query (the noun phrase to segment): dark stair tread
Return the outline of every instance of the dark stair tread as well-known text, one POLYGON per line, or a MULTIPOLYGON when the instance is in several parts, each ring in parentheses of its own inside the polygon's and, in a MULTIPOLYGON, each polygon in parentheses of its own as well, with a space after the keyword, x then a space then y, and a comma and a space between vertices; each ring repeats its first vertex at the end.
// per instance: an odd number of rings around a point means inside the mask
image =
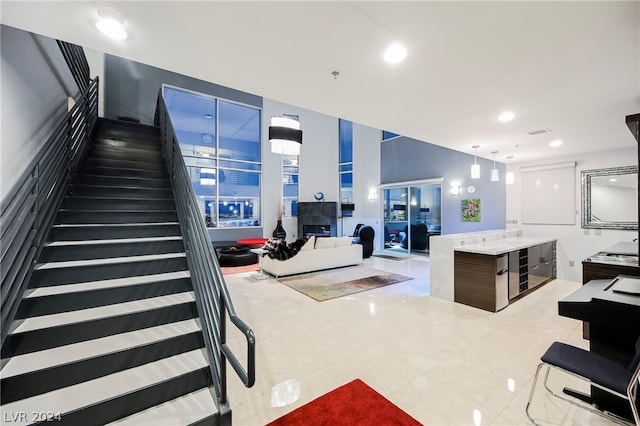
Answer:
POLYGON ((141 169, 125 167, 112 167, 94 164, 85 164, 80 167, 79 172, 83 174, 91 174, 105 176, 130 177, 141 177, 148 178, 167 179, 169 175, 165 170, 161 170, 141 169))
POLYGON ((86 174, 75 174, 72 179, 72 183, 85 185, 116 186, 128 187, 135 188, 139 187, 146 188, 171 188, 170 179, 136 177, 118 176, 102 175, 86 174))
POLYGON ((187 279, 190 278, 190 273, 188 270, 169 272, 157 274, 153 274, 94 281, 55 286, 30 288, 24 298, 29 298, 44 297, 56 295, 63 295, 69 293, 127 287, 171 280, 187 279))
POLYGON ((185 253, 174 253, 120 257, 101 259, 41 263, 35 266, 30 287, 60 285, 116 278, 123 278, 128 276, 147 275, 156 273, 173 272, 188 268, 185 253))
POLYGON ((154 298, 139 300, 135 300, 111 306, 104 306, 42 316, 26 318, 20 322, 18 326, 13 330, 11 334, 27 333, 33 331, 74 324, 131 314, 137 312, 142 312, 158 308, 185 303, 193 302, 194 297, 192 292, 184 292, 182 293, 159 296, 154 298))
POLYGON ((178 222, 157 222, 122 223, 104 223, 100 224, 90 223, 63 223, 54 225, 50 233, 49 241, 80 241, 88 238, 95 239, 122 239, 152 237, 168 237, 181 235, 178 222))
MULTIPOLYGON (((98 309, 109 312, 114 309, 94 308, 92 313, 96 315, 96 319, 77 322, 69 322, 51 326, 44 324, 30 324, 45 327, 22 331, 18 328, 8 335, 2 348, 2 358, 34 352, 118 334, 125 332, 167 324, 197 317, 198 315, 195 301, 176 301, 174 294, 163 298, 173 297, 165 305, 154 307, 152 301, 136 301, 138 305, 137 309, 130 309, 130 312, 109 316, 98 316, 102 313, 98 309)), ((23 322, 17 322, 19 328, 23 322)), ((44 316, 50 318, 54 316, 44 316)))
POLYGON ((133 347, 143 345, 200 330, 199 322, 195 319, 189 319, 176 322, 143 329, 139 329, 123 333, 80 342, 69 345, 47 349, 16 356, 8 360, 2 368, 2 380, 13 377, 21 376, 32 372, 39 371, 104 355, 114 352, 123 351, 133 347))
POLYGON ((94 379, 175 355, 204 347, 201 330, 194 319, 152 328, 144 329, 74 344, 69 347, 49 349, 12 358, 4 367, 2 381, 2 404, 4 404, 94 379))
POLYGON ((105 167, 109 167, 117 169, 129 169, 149 171, 165 171, 165 165, 162 159, 155 161, 145 161, 116 159, 112 159, 100 157, 95 157, 90 155, 86 160, 85 166, 92 166, 92 165, 105 167))
POLYGON ((106 143, 99 143, 96 140, 90 147, 90 153, 98 154, 98 156, 105 154, 111 154, 116 153, 120 154, 145 155, 157 156, 162 157, 161 145, 157 144, 155 145, 135 146, 117 145, 106 143))
MULTIPOLYGON (((126 402, 127 397, 157 386, 170 385, 172 380, 192 374, 207 376, 208 366, 206 358, 200 349, 183 353, 95 379, 3 405, 3 412, 44 412, 61 413, 63 420, 68 422, 84 410, 104 404, 109 407, 109 403, 121 399, 119 406, 126 402)), ((137 412, 144 405, 144 401, 140 401, 134 397, 130 403, 131 414, 137 412)), ((107 421, 109 414, 105 413, 96 417, 88 422, 81 421, 75 424, 90 424, 107 421)), ((148 408, 160 402, 155 402, 143 408, 148 408)), ((202 383, 198 383, 196 389, 203 387, 202 383)), ((176 397, 172 396, 163 400, 167 401, 176 397)), ((210 375, 206 380, 210 382, 210 375)))
POLYGON ((123 279, 96 281, 88 283, 68 284, 30 289, 28 296, 22 299, 15 319, 64 313, 107 306, 187 292, 193 290, 190 278, 185 270, 172 273, 141 276, 145 279, 136 281, 130 277, 123 279))
POLYGON ((173 194, 171 188, 156 188, 128 186, 120 185, 116 186, 75 183, 70 185, 68 194, 77 197, 88 197, 95 198, 100 197, 124 199, 129 199, 132 197, 138 197, 146 199, 173 199, 173 194))
POLYGON ((95 197, 67 195, 64 199, 63 204, 63 208, 69 210, 100 210, 104 211, 133 210, 153 211, 170 209, 175 206, 174 198, 121 198, 105 196, 103 197, 95 197))
POLYGON ((177 220, 177 213, 175 209, 160 209, 151 211, 139 210, 91 210, 69 209, 61 209, 58 214, 56 220, 56 224, 79 225, 85 224, 88 225, 123 225, 133 223, 143 223, 154 224, 160 222, 164 223, 169 222, 173 222, 177 220))
POLYGON ((86 241, 56 241, 45 244, 38 262, 56 262, 76 260, 84 260, 132 256, 160 254, 182 252, 185 248, 181 237, 176 236, 172 237, 130 238, 96 240, 86 241))
POLYGON ((213 399, 213 389, 204 388, 199 390, 186 394, 165 403, 159 406, 155 406, 110 424, 114 426, 129 426, 171 424, 177 424, 205 426, 212 426, 221 424, 217 421, 218 412, 213 399))

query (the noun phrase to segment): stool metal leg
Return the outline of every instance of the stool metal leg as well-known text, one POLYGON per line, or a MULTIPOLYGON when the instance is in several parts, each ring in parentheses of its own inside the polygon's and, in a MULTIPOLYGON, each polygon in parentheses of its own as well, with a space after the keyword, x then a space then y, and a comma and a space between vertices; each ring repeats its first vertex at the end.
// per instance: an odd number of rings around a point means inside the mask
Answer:
MULTIPOLYGON (((545 363, 540 363, 537 368, 531 388, 529 398, 526 405, 525 411, 528 418, 530 422, 537 426, 539 424, 535 422, 529 413, 529 410, 534 393, 538 378, 540 372, 545 363)), ((546 374, 548 378, 549 369, 547 369, 546 374)), ((546 386, 546 379, 545 381, 545 388, 546 386)))
MULTIPOLYGON (((620 417, 615 414, 597 409, 584 403, 579 403, 555 392, 548 386, 548 380, 550 371, 552 367, 569 375, 585 380, 583 377, 555 366, 543 362, 539 364, 535 374, 527 404, 525 410, 527 416, 530 422, 537 426, 540 425, 529 415, 529 410, 533 397, 535 389, 541 369, 546 366, 547 368, 545 375, 543 384, 547 391, 554 396, 575 406, 586 410, 592 413, 608 419, 616 423, 626 426, 637 424, 639 426, 640 424, 634 404, 632 406, 635 422, 631 423, 626 419, 620 417)), ((598 385, 598 384, 590 382, 593 386, 598 387, 617 396, 627 399, 627 395, 623 395, 598 385)), ((640 372, 636 371, 636 380, 638 380, 637 376, 640 372)), ((631 391, 631 384, 628 390, 631 391)))

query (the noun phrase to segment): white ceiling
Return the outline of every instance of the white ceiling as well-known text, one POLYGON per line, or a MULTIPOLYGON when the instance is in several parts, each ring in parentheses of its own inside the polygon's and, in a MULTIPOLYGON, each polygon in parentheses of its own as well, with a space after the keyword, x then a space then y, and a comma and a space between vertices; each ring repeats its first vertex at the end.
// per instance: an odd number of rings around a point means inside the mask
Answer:
POLYGON ((226 1, 111 1, 124 12, 129 39, 119 43, 107 39, 95 29, 95 2, 86 1, 0 1, 1 23, 191 76, 297 106, 354 121, 472 154, 472 145, 479 144, 477 155, 492 158, 491 151, 498 151, 496 159, 504 163, 507 155, 514 155, 513 162, 532 161, 549 162, 553 157, 631 147, 637 145, 625 124, 625 115, 640 113, 640 1, 499 2, 346 1, 226 1), (390 66, 382 60, 384 47, 399 40, 409 50, 406 61, 390 66), (496 117, 504 110, 512 110, 517 116, 511 123, 500 123, 496 117), (565 143, 559 148, 549 148, 548 143, 557 138, 565 143), (527 132, 549 128, 550 132, 530 137, 527 132), (334 79, 332 70, 341 73, 334 79))

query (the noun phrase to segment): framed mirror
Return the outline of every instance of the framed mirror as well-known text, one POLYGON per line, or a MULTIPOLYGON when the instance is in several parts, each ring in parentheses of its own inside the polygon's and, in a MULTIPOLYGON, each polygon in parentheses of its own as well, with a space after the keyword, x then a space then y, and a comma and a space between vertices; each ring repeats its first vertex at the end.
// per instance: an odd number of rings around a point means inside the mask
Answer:
POLYGON ((601 229, 638 230, 638 166, 633 166, 620 167, 582 171, 582 228, 601 229))

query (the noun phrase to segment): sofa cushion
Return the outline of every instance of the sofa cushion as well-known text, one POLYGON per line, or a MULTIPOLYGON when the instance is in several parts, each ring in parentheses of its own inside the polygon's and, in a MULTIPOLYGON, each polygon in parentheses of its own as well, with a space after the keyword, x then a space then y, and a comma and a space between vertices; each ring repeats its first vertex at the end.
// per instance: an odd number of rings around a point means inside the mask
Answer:
POLYGON ((352 237, 338 237, 340 238, 336 238, 335 245, 335 247, 339 247, 348 246, 352 244, 352 237))
POLYGON ((336 238, 332 237, 322 237, 316 239, 315 246, 316 249, 322 249, 331 248, 335 247, 336 242, 336 238))

